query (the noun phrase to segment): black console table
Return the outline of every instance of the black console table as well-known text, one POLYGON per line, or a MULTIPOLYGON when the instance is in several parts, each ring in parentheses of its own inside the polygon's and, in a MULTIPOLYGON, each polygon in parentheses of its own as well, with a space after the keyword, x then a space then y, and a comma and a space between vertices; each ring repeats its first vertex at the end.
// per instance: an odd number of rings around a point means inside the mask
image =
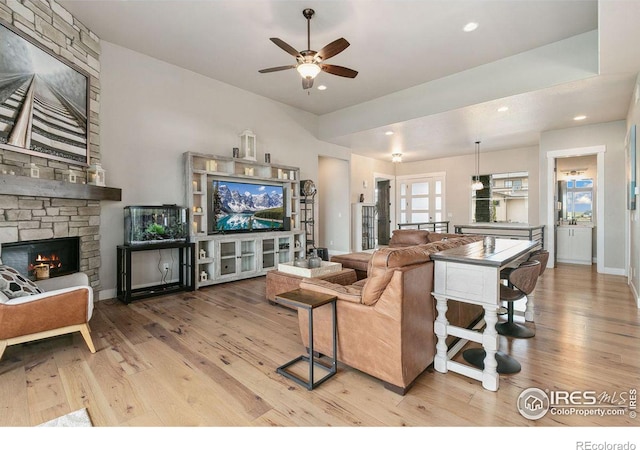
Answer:
POLYGON ((117 246, 117 298, 125 303, 129 303, 134 300, 183 291, 193 291, 195 288, 195 268, 196 262, 195 247, 195 243, 183 242, 170 242, 166 243, 131 245, 121 245, 117 246), (176 282, 147 286, 142 288, 132 289, 131 255, 133 252, 168 249, 175 249, 179 249, 179 261, 178 266, 179 280, 176 282))

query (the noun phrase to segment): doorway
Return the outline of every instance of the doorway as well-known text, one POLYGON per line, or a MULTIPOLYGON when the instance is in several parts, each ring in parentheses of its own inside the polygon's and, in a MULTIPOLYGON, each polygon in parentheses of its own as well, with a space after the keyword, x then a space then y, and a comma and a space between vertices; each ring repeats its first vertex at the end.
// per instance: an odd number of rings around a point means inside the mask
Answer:
MULTIPOLYGON (((592 155, 596 155, 596 188, 594 205, 603 205, 602 201, 604 197, 604 154, 606 150, 606 146, 589 147, 550 151, 546 153, 547 163, 547 204, 545 240, 547 249, 550 255, 548 267, 555 267, 555 262, 556 238, 554 233, 558 220, 558 199, 557 194, 558 188, 557 184, 558 180, 556 171, 557 159, 562 158, 592 155)), ((605 273, 604 260, 604 208, 596 206, 596 244, 597 273, 605 273)))
POLYGON ((395 196, 395 186, 396 184, 394 175, 379 173, 374 172, 373 177, 374 185, 374 202, 376 206, 377 221, 376 222, 376 246, 385 246, 389 243, 392 231, 395 227, 394 225, 396 220, 394 204, 395 196))
POLYGON ((390 215, 391 207, 391 198, 390 193, 391 185, 390 180, 380 180, 376 182, 376 195, 377 223, 377 241, 378 245, 388 245, 390 240, 390 229, 391 219, 390 215))

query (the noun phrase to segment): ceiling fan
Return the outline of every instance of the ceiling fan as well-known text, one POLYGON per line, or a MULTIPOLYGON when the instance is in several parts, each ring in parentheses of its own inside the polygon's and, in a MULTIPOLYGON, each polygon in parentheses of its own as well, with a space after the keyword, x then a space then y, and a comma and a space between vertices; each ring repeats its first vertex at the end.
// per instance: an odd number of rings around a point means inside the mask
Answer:
POLYGON ((259 70, 260 73, 267 73, 290 69, 296 69, 302 77, 302 85, 303 89, 308 89, 312 87, 314 79, 321 71, 331 74, 348 78, 355 78, 359 72, 348 68, 324 63, 324 61, 338 54, 347 48, 350 44, 346 39, 340 38, 323 47, 320 51, 315 51, 310 49, 310 20, 316 12, 312 9, 308 8, 303 10, 303 15, 307 20, 307 50, 299 51, 278 38, 269 38, 272 42, 282 49, 296 58, 296 64, 275 67, 259 70))

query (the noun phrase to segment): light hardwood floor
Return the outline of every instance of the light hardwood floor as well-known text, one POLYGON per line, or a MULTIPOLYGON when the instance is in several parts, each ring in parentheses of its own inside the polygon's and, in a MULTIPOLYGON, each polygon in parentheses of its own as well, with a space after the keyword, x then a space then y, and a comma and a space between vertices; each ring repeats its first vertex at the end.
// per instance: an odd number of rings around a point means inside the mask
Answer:
POLYGON ((624 277, 597 274, 593 267, 563 265, 546 271, 537 287, 536 337, 526 340, 501 339, 500 346, 523 364, 521 373, 500 377, 499 392, 485 391, 478 382, 453 373, 441 374, 429 368, 404 397, 384 389, 380 381, 340 364, 338 374, 311 392, 275 373, 275 368, 303 352, 295 311, 266 303, 264 277, 219 285, 194 292, 142 300, 126 305, 114 300, 97 302, 91 326, 97 353, 91 354, 79 334, 9 347, 0 363, 0 426, 33 426, 86 406, 95 426, 279 426, 414 427, 437 426, 638 426, 638 420, 626 415, 608 417, 548 414, 537 422, 523 418, 516 409, 516 400, 523 390, 530 387, 553 390, 590 391, 612 395, 640 388, 640 315, 624 277))

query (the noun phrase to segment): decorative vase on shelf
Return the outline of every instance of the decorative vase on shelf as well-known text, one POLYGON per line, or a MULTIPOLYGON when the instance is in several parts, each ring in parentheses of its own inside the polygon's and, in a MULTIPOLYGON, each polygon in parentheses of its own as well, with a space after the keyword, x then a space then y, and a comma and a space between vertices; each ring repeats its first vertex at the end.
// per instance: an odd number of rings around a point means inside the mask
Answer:
POLYGON ((312 250, 312 255, 309 259, 309 268, 321 268, 322 258, 318 256, 317 252, 317 248, 312 250))

